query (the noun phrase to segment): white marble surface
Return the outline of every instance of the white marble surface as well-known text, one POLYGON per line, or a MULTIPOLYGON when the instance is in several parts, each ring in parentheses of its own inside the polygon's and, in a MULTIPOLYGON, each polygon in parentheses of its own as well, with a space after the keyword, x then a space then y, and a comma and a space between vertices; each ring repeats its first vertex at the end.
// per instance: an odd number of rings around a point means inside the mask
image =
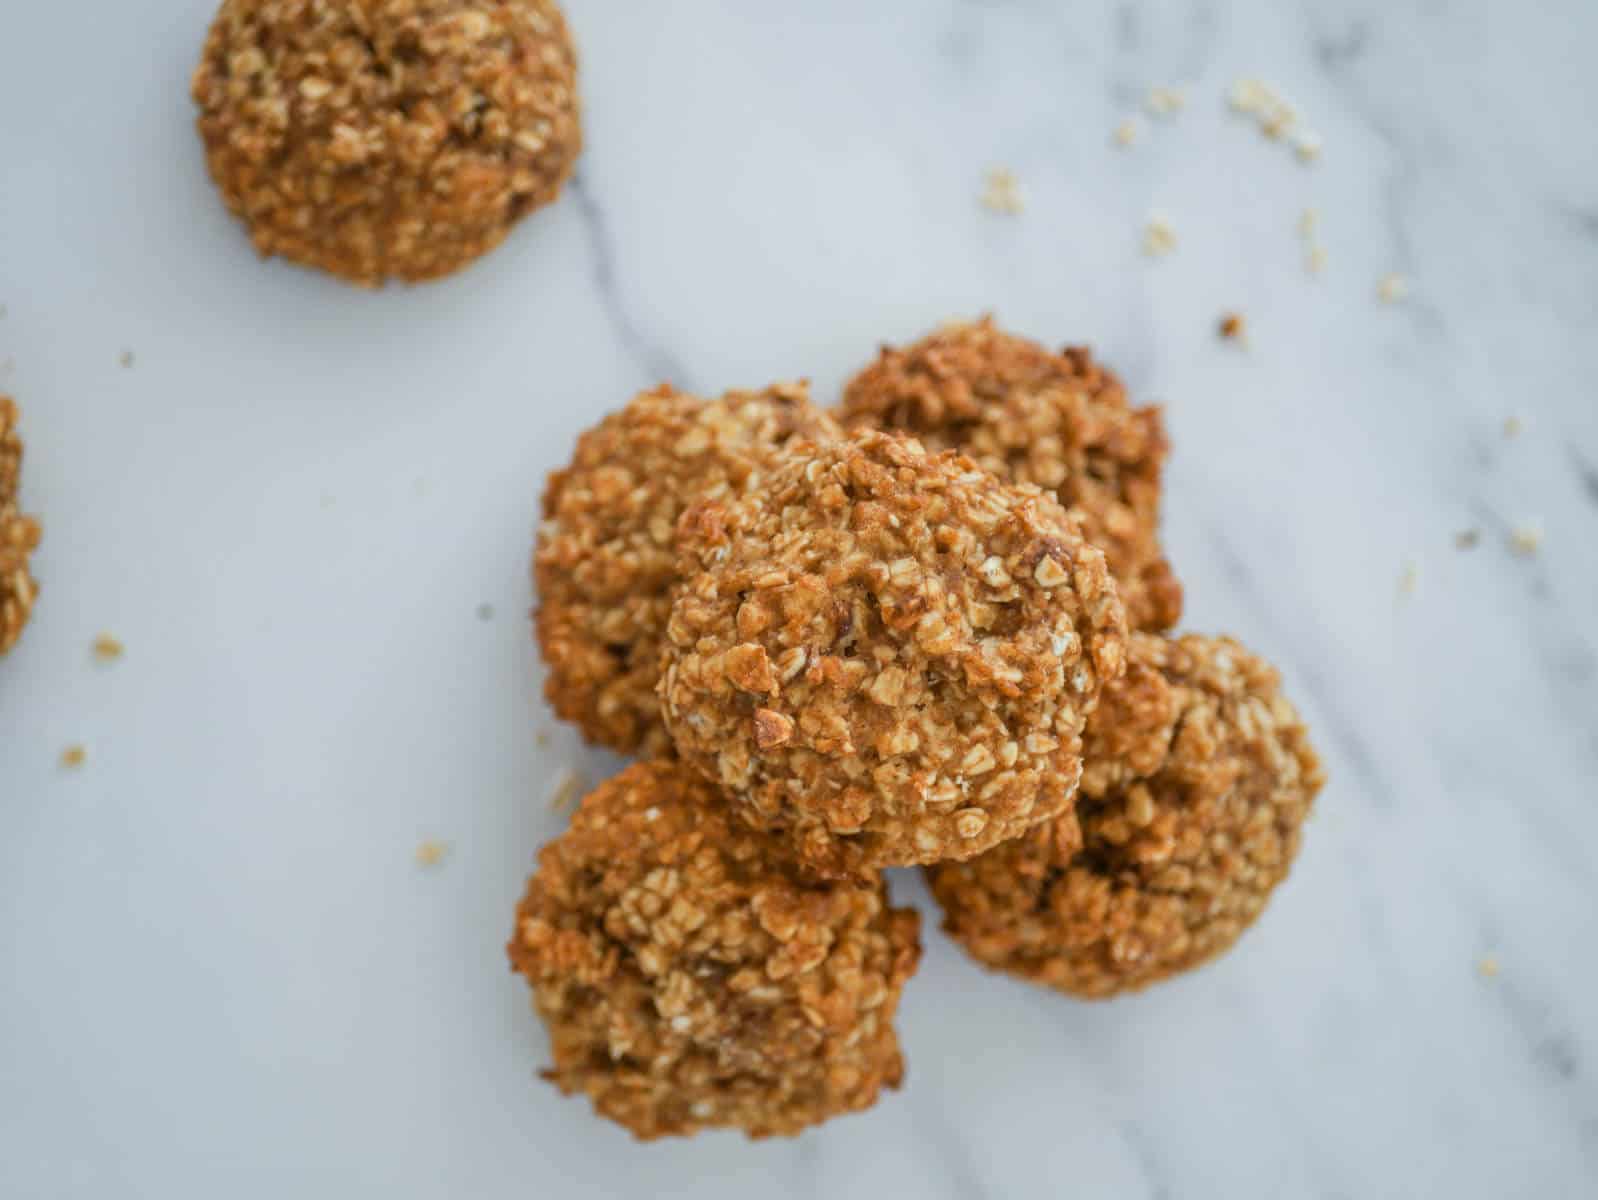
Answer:
POLYGON ((47 521, 37 622, 0 672, 0 1185, 5 1196, 793 1196, 1573 1196, 1598 1191, 1598 639, 1598 75, 1598 10, 1588 3, 1066 4, 574 0, 590 145, 574 190, 471 272, 442 284, 369 296, 252 255, 205 181, 185 91, 207 0, 73 6, 6 2, 0 30, 0 382, 26 406, 26 499, 47 521), (546 801, 561 770, 590 762, 539 703, 525 568, 541 479, 587 422, 659 378, 707 390, 808 373, 828 397, 878 342, 984 309, 1037 337, 1089 341, 1171 417, 1168 546, 1189 590, 1189 628, 1233 631, 1279 662, 1333 769, 1298 867, 1260 927, 1219 965, 1135 999, 1089 1007, 976 972, 933 930, 902 1015, 910 1080, 873 1111, 791 1141, 753 1145, 731 1135, 641 1147, 535 1079, 543 1039, 500 948, 534 849, 560 826, 546 801), (1245 74, 1274 79, 1326 141, 1312 168, 1224 111, 1224 88, 1245 74), (1110 131, 1152 84, 1185 87, 1188 109, 1122 151, 1110 131), (1027 209, 998 217, 976 202, 989 166, 1017 172, 1027 209), (1294 223, 1306 204, 1320 209, 1328 269, 1310 279, 1294 223), (1152 210, 1168 214, 1180 246, 1160 262, 1141 256, 1138 230, 1152 210), (1250 320, 1248 351, 1217 343, 1213 324, 1230 307, 1250 320), (102 628, 127 641, 125 661, 96 668, 87 647, 102 628), (1508 531, 1534 519, 1547 535, 1536 557, 1513 556, 1508 531), (1375 281, 1391 270, 1410 279, 1407 303, 1380 305, 1375 281), (412 863, 424 836, 454 845, 435 872, 412 863), (78 740, 90 761, 67 775, 55 758, 78 740))

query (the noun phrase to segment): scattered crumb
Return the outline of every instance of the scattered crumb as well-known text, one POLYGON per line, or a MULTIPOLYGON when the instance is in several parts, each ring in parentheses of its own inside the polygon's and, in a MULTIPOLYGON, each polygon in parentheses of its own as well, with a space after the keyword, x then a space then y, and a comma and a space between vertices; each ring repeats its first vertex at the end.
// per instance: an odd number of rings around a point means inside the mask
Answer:
POLYGON ((441 864, 449 854, 451 848, 449 843, 434 839, 428 839, 420 843, 415 850, 414 857, 417 864, 423 867, 435 867, 441 864))
POLYGON ((1221 319, 1218 325, 1218 333, 1221 338, 1241 342, 1246 342, 1246 332, 1244 319, 1240 314, 1233 312, 1227 312, 1221 319))
POLYGON ((1504 420, 1503 427, 1503 434, 1505 438, 1516 438, 1525 430, 1524 422, 1519 416, 1511 415, 1504 420))
POLYGON ((60 765, 66 769, 77 769, 85 763, 87 756, 86 749, 81 745, 74 744, 65 748, 60 755, 60 765))
POLYGON ((1314 208, 1305 208, 1301 214, 1297 226, 1297 230, 1301 237, 1308 239, 1312 237, 1316 231, 1319 223, 1319 212, 1314 208))
POLYGON ((481 621, 491 621, 495 615, 495 609, 493 605, 485 602, 479 605, 476 610, 477 618, 481 621))
POLYGON ((1492 955, 1485 955, 1477 963, 1477 971, 1482 977, 1491 978, 1498 976, 1501 968, 1498 959, 1492 955))
POLYGON ((1253 118, 1262 134, 1270 140, 1288 140, 1295 154, 1306 163, 1316 161, 1321 154, 1322 140, 1318 134, 1299 128, 1299 113, 1291 102, 1271 86, 1256 78, 1243 78, 1234 82, 1228 93, 1228 103, 1232 111, 1253 118))
POLYGON ((535 745, 541 748, 546 748, 550 743, 550 739, 548 733, 543 730, 538 730, 535 735, 535 745))
POLYGON ((1018 180, 1012 171, 1002 168, 994 168, 988 173, 984 190, 981 196, 981 203, 991 211, 1007 215, 1017 215, 1023 211, 1024 203, 1018 180))
POLYGON ((1456 549, 1463 550, 1472 550, 1480 543, 1481 535, 1479 529, 1471 528, 1460 532, 1455 535, 1454 542, 1456 549))
POLYGON ((558 778, 550 803, 552 808, 558 812, 564 812, 573 808, 587 790, 586 781, 582 775, 568 767, 558 778))
POLYGON ((1522 556, 1530 557, 1538 552, 1544 539, 1543 531, 1539 522, 1526 522, 1515 528, 1511 533, 1510 544, 1513 551, 1522 556))
POLYGON ((1186 103, 1185 93, 1181 89, 1163 86, 1158 86, 1151 89, 1145 101, 1145 109, 1151 115, 1160 117, 1171 116, 1182 111, 1186 103))
POLYGON ((124 368, 131 368, 134 364, 134 353, 130 350, 123 350, 119 357, 119 364, 124 368))
POLYGON ((1420 574, 1418 564, 1413 560, 1405 560, 1400 575, 1398 589, 1401 596, 1413 596, 1418 588, 1420 574))
POLYGON ((1391 273, 1384 276, 1378 281, 1377 290, 1377 296, 1383 303, 1396 303, 1406 298, 1408 294, 1408 283, 1404 277, 1395 273, 1391 273))
POLYGON ((112 635, 105 633, 100 633, 94 640, 91 647, 94 658, 98 661, 104 663, 114 662, 122 657, 125 651, 123 643, 112 635))
POLYGON ((1144 253, 1152 258, 1162 256, 1174 250, 1177 241, 1174 229, 1164 217, 1154 216, 1149 221, 1144 233, 1143 246, 1144 253))
POLYGON ((1327 253, 1323 246, 1315 245, 1310 247, 1306 257, 1306 269, 1312 274, 1319 274, 1325 269, 1327 258, 1327 253))
POLYGON ((1116 126, 1113 136, 1116 143, 1123 147, 1131 146, 1137 139, 1141 128, 1135 118, 1129 117, 1122 121, 1116 126))

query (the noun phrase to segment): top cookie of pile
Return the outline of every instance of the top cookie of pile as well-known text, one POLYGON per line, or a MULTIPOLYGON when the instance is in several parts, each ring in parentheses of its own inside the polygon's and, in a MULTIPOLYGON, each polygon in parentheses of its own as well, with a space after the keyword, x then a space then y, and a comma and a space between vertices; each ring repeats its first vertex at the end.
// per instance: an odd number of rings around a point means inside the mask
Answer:
POLYGON ((1081 728, 1104 680, 1120 674, 1127 634, 1124 613, 1100 551, 1083 540, 1060 506, 1034 486, 1002 484, 961 454, 929 455, 914 439, 869 431, 782 460, 759 488, 697 504, 680 522, 684 579, 672 605, 661 694, 666 724, 684 760, 725 787, 746 822, 789 839, 801 860, 824 874, 969 857, 1070 808, 1081 771, 1081 728))
POLYGON ((559 716, 576 724, 589 741, 626 753, 668 757, 673 751, 659 718, 656 686, 672 587, 677 578, 675 527, 682 512, 698 499, 732 497, 758 485, 786 444, 801 439, 830 439, 842 436, 834 421, 811 404, 804 384, 778 384, 760 391, 733 391, 711 401, 663 387, 644 393, 580 437, 571 464, 549 476, 533 565, 538 595, 535 630, 549 670, 545 693, 559 716))
POLYGON ((1104 551, 1134 629, 1161 630, 1175 625, 1181 614, 1182 591, 1159 544, 1158 529, 1163 467, 1169 447, 1159 407, 1131 408, 1120 380, 1080 347, 1053 353, 1035 342, 1005 333, 986 319, 975 323, 951 324, 903 349, 883 347, 876 362, 856 375, 846 388, 840 418, 847 427, 903 430, 917 436, 930 450, 960 449, 1005 482, 1028 482, 1050 491, 1081 525, 1084 536, 1104 551))

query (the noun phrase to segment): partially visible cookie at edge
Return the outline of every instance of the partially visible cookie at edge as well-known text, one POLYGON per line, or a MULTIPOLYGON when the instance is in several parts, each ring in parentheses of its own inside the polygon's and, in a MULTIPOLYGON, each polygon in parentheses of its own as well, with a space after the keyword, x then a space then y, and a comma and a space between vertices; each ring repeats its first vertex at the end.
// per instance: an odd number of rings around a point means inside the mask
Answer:
POLYGON ((16 403, 10 396, 0 395, 0 656, 15 647, 28 621, 39 590, 30 568, 30 557, 41 539, 41 527, 36 519, 21 512, 19 508, 20 475, 24 450, 18 427, 20 415, 16 403))

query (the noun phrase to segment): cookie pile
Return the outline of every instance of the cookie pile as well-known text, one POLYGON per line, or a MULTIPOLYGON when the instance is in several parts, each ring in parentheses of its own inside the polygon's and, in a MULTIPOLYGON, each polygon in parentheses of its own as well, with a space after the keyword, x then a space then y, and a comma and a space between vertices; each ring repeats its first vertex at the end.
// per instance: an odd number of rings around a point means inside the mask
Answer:
POLYGON ((583 799, 570 829, 543 850, 508 947, 551 1034, 553 1081, 644 1139, 730 1126, 754 1136, 789 1133, 870 1104, 903 1073, 892 1016, 919 955, 917 914, 890 906, 882 868, 923 866, 950 935, 979 962, 1079 997, 1109 997, 1189 969, 1226 950, 1258 915, 1289 868, 1323 771, 1272 667, 1227 637, 1172 636, 1183 594, 1158 540, 1161 478, 1168 445, 1159 408, 1133 408, 1119 380, 1078 347, 1054 352, 983 322, 947 326, 906 349, 887 349, 849 383, 836 414, 816 409, 802 384, 704 399, 662 388, 642 395, 581 438, 572 464, 551 476, 535 553, 536 628, 554 708, 594 743, 645 759, 583 799))

